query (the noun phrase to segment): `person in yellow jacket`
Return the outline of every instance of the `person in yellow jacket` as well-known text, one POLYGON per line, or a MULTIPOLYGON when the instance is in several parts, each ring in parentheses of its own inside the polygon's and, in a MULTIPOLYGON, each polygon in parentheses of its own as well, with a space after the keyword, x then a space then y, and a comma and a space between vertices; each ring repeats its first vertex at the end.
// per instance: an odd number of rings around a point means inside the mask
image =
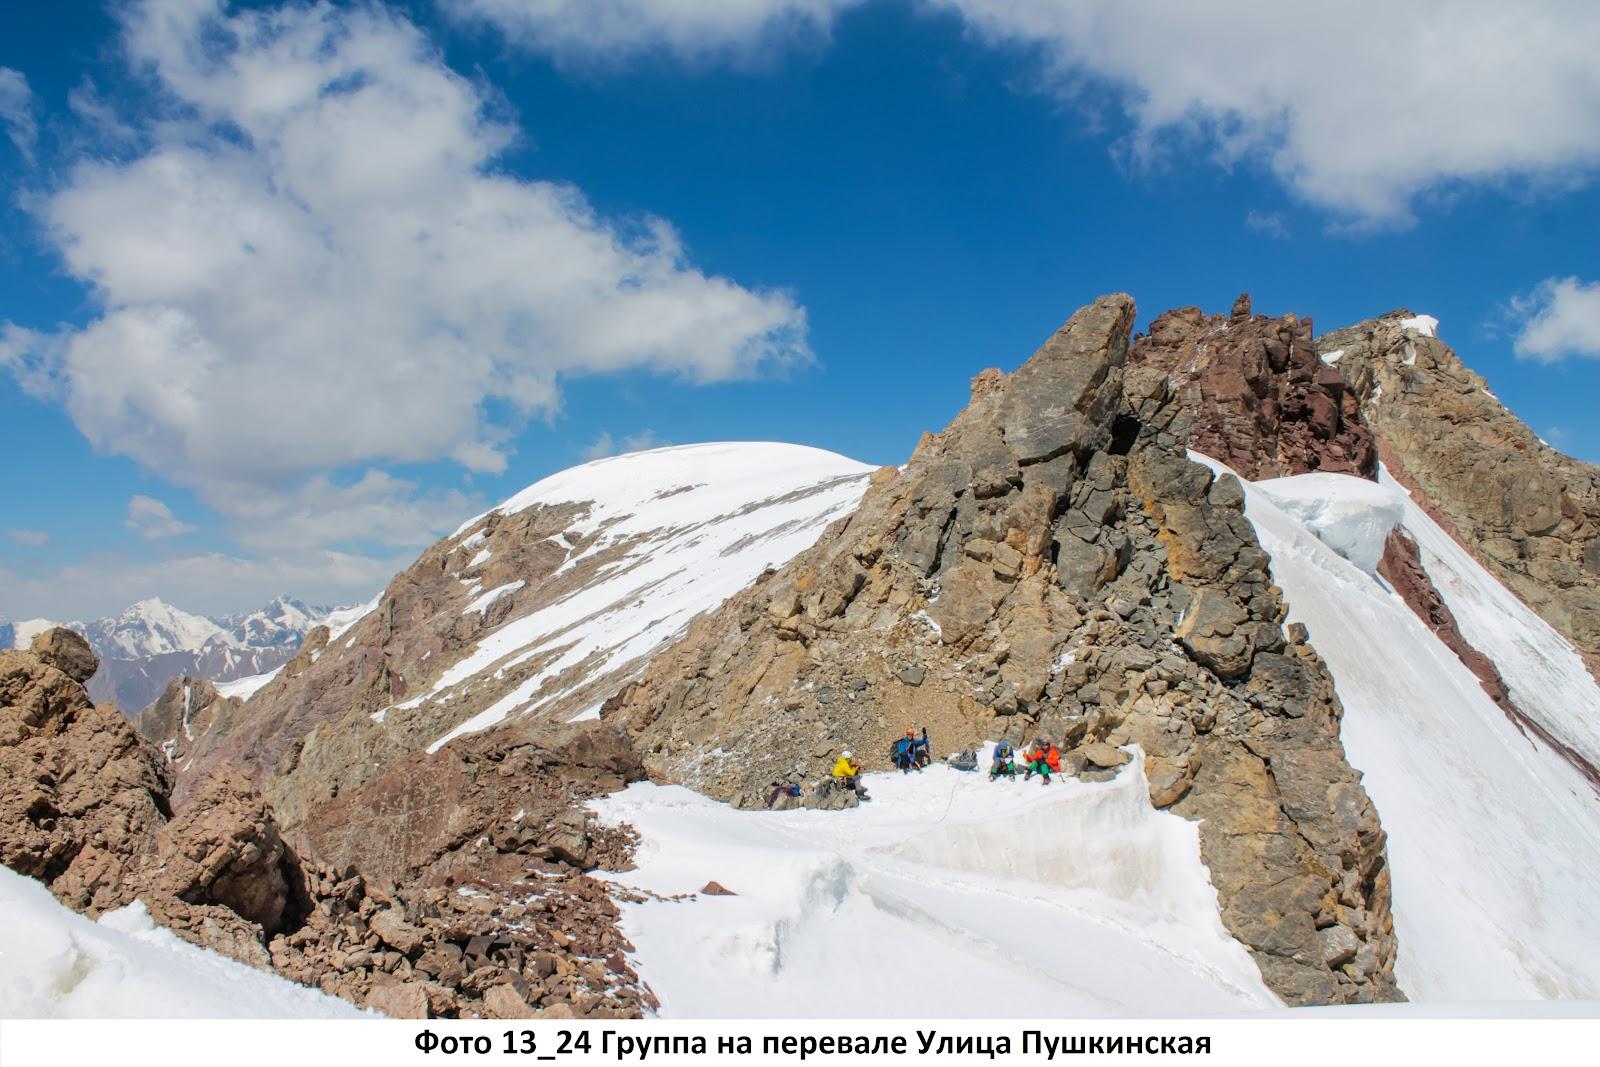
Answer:
POLYGON ((859 779, 863 767, 848 749, 839 754, 831 772, 834 786, 839 789, 852 789, 862 800, 867 799, 867 794, 859 779))

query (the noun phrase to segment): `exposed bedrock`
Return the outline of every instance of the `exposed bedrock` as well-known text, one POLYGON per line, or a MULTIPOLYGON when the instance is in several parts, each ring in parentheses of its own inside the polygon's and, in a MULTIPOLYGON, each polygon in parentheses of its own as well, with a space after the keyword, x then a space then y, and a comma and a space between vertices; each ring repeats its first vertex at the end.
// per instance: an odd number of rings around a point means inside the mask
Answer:
POLYGON ((1465 366, 1457 354, 1402 309, 1317 339, 1318 351, 1338 365, 1381 441, 1385 465, 1470 553, 1581 651, 1593 672, 1600 666, 1600 468, 1562 455, 1539 438, 1490 393, 1484 380, 1465 366))

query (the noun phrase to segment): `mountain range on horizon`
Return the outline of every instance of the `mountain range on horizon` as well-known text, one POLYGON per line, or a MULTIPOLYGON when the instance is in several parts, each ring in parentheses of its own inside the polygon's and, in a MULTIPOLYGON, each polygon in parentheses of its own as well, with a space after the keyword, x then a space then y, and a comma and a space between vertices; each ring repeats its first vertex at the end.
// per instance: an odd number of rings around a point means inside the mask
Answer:
POLYGON ((60 624, 83 635, 101 662, 88 687, 94 700, 113 703, 130 719, 156 698, 173 678, 187 676, 214 682, 228 682, 272 671, 294 655, 305 635, 338 609, 310 606, 290 596, 278 596, 259 609, 222 616, 199 615, 168 604, 158 596, 143 599, 115 615, 87 622, 58 622, 36 619, 0 623, 0 648, 26 649, 35 635, 60 624))

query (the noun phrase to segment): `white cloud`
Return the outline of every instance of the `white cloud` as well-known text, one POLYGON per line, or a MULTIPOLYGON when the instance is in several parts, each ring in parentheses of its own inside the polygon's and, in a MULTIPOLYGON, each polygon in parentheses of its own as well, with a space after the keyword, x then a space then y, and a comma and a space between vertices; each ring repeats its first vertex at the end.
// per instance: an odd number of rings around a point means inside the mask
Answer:
POLYGON ((180 521, 163 501, 143 495, 133 495, 128 503, 128 516, 124 523, 125 527, 138 533, 146 540, 166 539, 195 531, 195 527, 180 521))
POLYGON ((666 443, 658 439, 653 430, 646 429, 641 432, 623 437, 619 443, 609 431, 604 431, 590 444, 583 451, 583 458, 588 461, 660 447, 666 443))
POLYGON ((140 599, 158 595, 191 611, 217 615, 254 608, 287 590, 311 603, 342 604, 366 600, 383 588, 395 572, 412 561, 405 556, 377 560, 332 551, 317 551, 249 559, 222 553, 191 554, 154 562, 139 562, 120 555, 99 556, 45 573, 21 573, 0 568, 0 602, 12 618, 89 619, 113 613, 140 599))
POLYGON ((1052 88, 1076 98, 1089 87, 1112 84, 1134 126, 1132 156, 1149 160, 1170 140, 1202 144, 1224 165, 1261 161, 1303 199, 1365 224, 1405 224, 1416 196, 1463 182, 1518 177, 1561 181, 1600 162, 1600 7, 1589 0, 1557 0, 1511 5, 1495 0, 1348 0, 1342 3, 1239 0, 922 0, 926 4, 958 12, 983 40, 1036 49, 1052 88))
MULTIPOLYGON (((1097 106, 1108 86, 1134 126, 1122 153, 1141 164, 1165 158, 1176 145, 1227 167, 1260 164, 1302 198, 1360 226, 1409 224, 1418 197, 1448 195, 1463 183, 1521 180, 1562 185, 1582 177, 1600 162, 1600 7, 1586 0, 1507 4, 1497 0, 1351 0, 1335 4, 1298 0, 1269 4, 1245 0, 914 0, 916 10, 954 12, 982 42, 1026 48, 1039 61, 1044 86, 1076 104, 1097 106)), ((494 24, 515 44, 565 58, 611 60, 657 50, 685 58, 744 53, 786 37, 826 38, 836 16, 865 0, 441 0, 447 11, 494 24)))
POLYGON ((11 528, 6 530, 7 536, 16 543, 28 547, 43 547, 48 545, 51 540, 49 533, 27 529, 11 528))
POLYGON ((460 18, 492 24, 514 43, 565 59, 612 61, 640 53, 665 51, 684 59, 701 59, 714 56, 747 56, 767 43, 791 42, 796 38, 826 39, 835 15, 863 0, 441 0, 441 7, 460 18))
POLYGON ((246 487, 220 489, 216 498, 219 508, 235 520, 235 537, 247 548, 264 551, 284 551, 306 545, 377 544, 394 547, 420 547, 432 542, 439 534, 484 509, 484 501, 455 490, 422 491, 417 484, 371 468, 352 484, 341 484, 321 473, 291 491, 263 494, 246 487))
POLYGON ((366 474, 356 486, 336 490, 328 472, 448 458, 475 472, 504 469, 506 440, 530 418, 558 411, 563 377, 634 370, 712 381, 751 375, 770 364, 807 359, 805 312, 785 293, 753 291, 693 267, 673 227, 657 218, 621 222, 600 218, 572 186, 517 180, 496 170, 496 159, 517 131, 489 117, 486 92, 448 69, 413 24, 383 8, 292 5, 223 16, 216 0, 149 0, 126 15, 125 46, 132 69, 149 72, 169 99, 167 113, 140 121, 148 152, 125 163, 84 157, 39 211, 73 275, 91 284, 104 312, 83 329, 43 335, 7 323, 0 337, 0 361, 35 395, 61 398, 81 432, 99 449, 132 457, 221 511, 241 539, 281 545, 293 534, 322 539, 354 532, 353 514, 383 512, 372 540, 414 540, 419 516, 448 526, 463 515, 453 500, 407 501, 410 484, 366 474))
POLYGON ((34 116, 34 96, 23 73, 12 68, 0 67, 0 122, 12 142, 27 161, 32 162, 38 134, 37 122, 34 116))
POLYGON ((1600 282, 1584 282, 1575 277, 1545 279, 1531 294, 1514 299, 1511 304, 1512 316, 1522 321, 1513 345, 1516 356, 1551 363, 1573 355, 1600 359, 1600 282))
POLYGON ((1246 228, 1252 231, 1274 239, 1286 239, 1289 235, 1289 231, 1281 213, 1273 212, 1264 212, 1253 209, 1247 213, 1245 222, 1246 228))

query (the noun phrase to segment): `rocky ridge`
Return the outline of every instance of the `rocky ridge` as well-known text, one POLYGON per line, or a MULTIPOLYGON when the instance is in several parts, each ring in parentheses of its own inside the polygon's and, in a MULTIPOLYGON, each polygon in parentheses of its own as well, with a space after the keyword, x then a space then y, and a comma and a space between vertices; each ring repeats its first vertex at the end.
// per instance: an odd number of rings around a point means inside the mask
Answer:
MULTIPOLYGON (((367 835, 356 859, 370 860, 370 875, 333 845, 334 864, 316 859, 307 841, 290 842, 263 796, 240 773, 224 767, 200 781, 184 811, 171 815, 172 765, 110 706, 93 704, 84 685, 98 665, 86 641, 71 631, 55 628, 36 637, 31 652, 0 651, 0 862, 45 883, 62 902, 93 917, 139 899, 156 921, 194 943, 390 1015, 501 1018, 634 1016, 654 1003, 627 963, 615 905, 601 884, 583 873, 602 863, 626 865, 632 845, 626 832, 592 825, 578 805, 587 794, 618 786, 637 767, 619 736, 597 725, 572 728, 556 740, 479 738, 477 754, 504 771, 502 790, 473 789, 438 806, 434 823, 415 817, 427 804, 414 800, 405 830, 413 850, 387 851, 392 842, 367 835), (527 793, 531 820, 494 818, 519 793, 527 793), (447 823, 452 833, 428 835, 447 823)), ((408 767, 413 785, 432 780, 408 767)))
POLYGON ((1543 442, 1494 397, 1482 378, 1466 367, 1452 350, 1435 336, 1431 322, 1401 310, 1322 336, 1315 344, 1323 360, 1338 366, 1379 438, 1385 468, 1477 559, 1579 649, 1595 672, 1600 666, 1600 468, 1563 456, 1543 442))
POLYGON ((1190 401, 1161 367, 1128 355, 1134 302, 1117 294, 1082 309, 1016 372, 985 371, 974 379, 971 403, 942 434, 925 436, 905 469, 880 471, 854 514, 830 527, 816 545, 697 623, 602 711, 631 732, 651 772, 747 807, 762 803, 769 782, 816 780, 838 748, 850 747, 882 769, 886 746, 907 725, 927 723, 940 750, 968 747, 987 737, 1052 737, 1084 777, 1107 777, 1129 743, 1144 751, 1152 803, 1196 820, 1226 926, 1253 953, 1268 984, 1291 1004, 1395 999, 1388 874, 1379 819, 1338 743, 1339 706, 1331 679, 1302 632, 1283 633, 1284 608, 1242 508, 1242 488, 1185 457, 1193 430, 1190 401))

